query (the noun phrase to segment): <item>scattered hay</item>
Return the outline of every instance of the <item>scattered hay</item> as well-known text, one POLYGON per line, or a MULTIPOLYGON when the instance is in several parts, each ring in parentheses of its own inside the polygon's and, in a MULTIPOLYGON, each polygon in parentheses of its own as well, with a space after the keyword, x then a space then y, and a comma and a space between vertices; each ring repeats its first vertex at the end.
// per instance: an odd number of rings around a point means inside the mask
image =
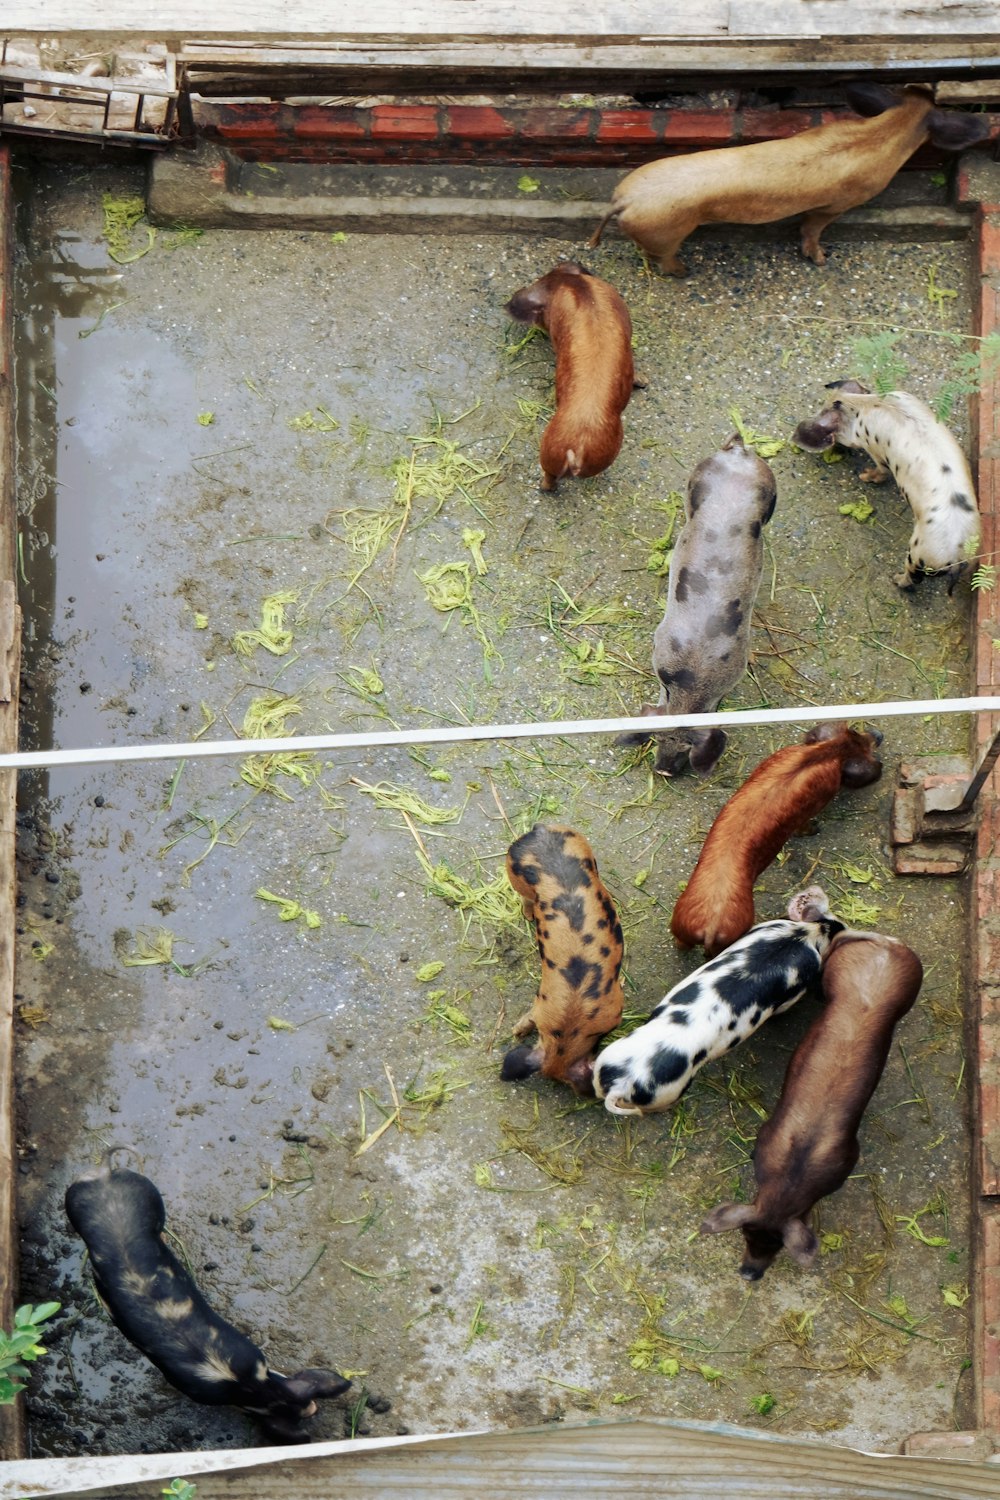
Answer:
POLYGON ((249 659, 258 645, 276 656, 285 656, 292 647, 293 633, 285 628, 284 619, 285 606, 297 602, 298 596, 297 591, 282 591, 269 596, 262 601, 261 612, 261 625, 257 629, 237 632, 232 638, 232 646, 237 655, 249 659))
POLYGON ((519 1127, 509 1120, 501 1119, 499 1123, 502 1142, 505 1150, 523 1155, 542 1172, 556 1182, 567 1186, 582 1180, 584 1169, 583 1162, 574 1150, 566 1154, 565 1147, 571 1144, 575 1148, 578 1142, 563 1141, 553 1146, 543 1146, 532 1139, 538 1124, 533 1123, 529 1128, 519 1127))
POLYGON ((119 197, 111 193, 104 193, 102 197, 103 231, 109 255, 117 264, 129 264, 141 258, 152 249, 156 238, 156 230, 147 224, 143 226, 147 243, 138 245, 136 232, 147 211, 145 201, 141 196, 119 197))
POLYGON ((303 907, 298 901, 278 895, 260 886, 255 893, 255 897, 264 902, 275 904, 278 908, 278 918, 283 922, 302 921, 307 929, 316 929, 322 925, 322 919, 318 912, 303 907))
POLYGON ((484 673, 489 681, 490 675, 487 663, 494 659, 502 660, 499 652, 487 635, 472 596, 472 573, 467 562, 450 562, 437 565, 416 576, 424 586, 428 600, 435 609, 443 613, 460 610, 464 623, 470 624, 483 648, 484 660, 484 673))
POLYGON ((422 850, 418 850, 418 857, 427 877, 429 892, 454 907, 462 914, 466 937, 473 918, 479 922, 481 931, 488 927, 520 931, 522 924, 522 910, 520 898, 511 886, 503 866, 492 881, 473 885, 443 861, 433 864, 422 850))
POLYGON ((243 763, 240 770, 240 779, 256 792, 265 792, 285 801, 295 800, 288 791, 278 784, 277 778, 281 776, 296 780, 305 788, 318 784, 319 768, 316 753, 308 751, 288 751, 250 755, 243 763))
POLYGON ((315 433, 330 433, 339 429, 340 425, 339 421, 323 406, 317 405, 314 410, 310 409, 288 420, 288 426, 292 431, 315 433))
POLYGON ((418 823, 429 827, 450 824, 458 821, 462 815, 463 808, 433 807, 416 793, 405 787, 386 781, 370 784, 352 776, 349 782, 372 799, 378 808, 400 811, 418 823))

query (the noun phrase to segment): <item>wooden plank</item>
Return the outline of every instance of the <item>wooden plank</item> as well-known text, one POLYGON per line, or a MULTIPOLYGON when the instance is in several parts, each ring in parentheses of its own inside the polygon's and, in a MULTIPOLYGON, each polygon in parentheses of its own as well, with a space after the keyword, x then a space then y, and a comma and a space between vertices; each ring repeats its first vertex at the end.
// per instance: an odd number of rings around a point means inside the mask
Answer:
MULTIPOLYGON (((211 32, 232 35, 282 36, 387 34, 401 36, 498 35, 607 36, 640 34, 646 31, 665 36, 720 36, 728 33, 729 0, 605 0, 588 4, 573 0, 553 0, 545 7, 524 5, 518 0, 409 0, 405 6, 394 0, 341 0, 335 8, 316 0, 224 0, 211 14, 211 32)), ((130 32, 162 38, 166 34, 204 35, 207 10, 200 0, 173 0, 167 11, 148 0, 45 0, 44 22, 47 33, 130 32)), ((38 3, 14 0, 4 6, 3 26, 7 33, 37 31, 40 17, 38 3)))
POLYGON ((80 1500, 94 1492, 127 1500, 157 1500, 166 1478, 180 1474, 195 1481, 199 1500, 413 1500, 513 1500, 542 1494, 554 1500, 607 1500, 713 1500, 816 1500, 965 1500, 995 1500, 999 1469, 992 1463, 864 1453, 826 1443, 747 1431, 722 1424, 641 1419, 484 1434, 315 1445, 314 1449, 252 1450, 92 1459, 41 1460, 0 1472, 0 1500, 15 1500, 26 1493, 80 1500))
POLYGON ((755 44, 668 44, 652 39, 583 45, 547 40, 532 42, 501 40, 435 42, 346 39, 334 49, 324 42, 311 50, 299 44, 268 49, 258 43, 241 48, 228 42, 187 41, 178 55, 192 90, 210 98, 301 95, 328 96, 418 92, 590 90, 648 91, 681 80, 689 87, 717 86, 717 74, 746 82, 764 82, 793 75, 800 81, 818 81, 829 75, 868 75, 885 79, 936 80, 944 70, 953 77, 970 66, 1000 68, 1000 37, 955 48, 951 41, 900 44, 897 40, 848 44, 837 39, 755 44))
MULTIPOLYGON (((129 33, 167 38, 204 35, 299 39, 311 37, 543 37, 577 39, 651 37, 666 41, 697 37, 752 41, 765 37, 827 36, 862 40, 892 35, 902 40, 928 36, 986 38, 998 32, 994 0, 887 0, 879 6, 861 6, 854 0, 699 0, 695 5, 683 0, 550 0, 546 6, 531 7, 516 0, 411 0, 405 7, 394 0, 342 0, 335 8, 316 0, 225 0, 212 10, 209 32, 202 0, 176 0, 166 9, 148 0, 45 0, 45 32, 62 34, 129 33)), ((7 0, 2 21, 7 34, 37 32, 40 16, 37 0, 7 0)))
POLYGON ((783 37, 818 35, 869 36, 933 34, 948 35, 991 35, 998 31, 998 15, 995 0, 880 0, 878 5, 859 5, 856 0, 770 0, 763 5, 752 0, 731 0, 729 28, 731 34, 783 37))
MULTIPOLYGON (((13 211, 10 152, 0 146, 0 746, 5 751, 17 747, 17 695, 20 643, 20 621, 15 584, 16 534, 13 361, 13 211)), ((13 1107, 14 1091, 14 1054, 13 1021, 15 894, 15 832, 16 775, 0 771, 0 1326, 10 1329, 16 1299, 18 1250, 14 1188, 16 1161, 13 1107)), ((15 1459, 24 1452, 23 1402, 18 1401, 14 1407, 0 1407, 0 1458, 15 1459)))
POLYGON ((100 95, 124 94, 157 97, 172 97, 177 90, 152 76, 148 78, 108 78, 97 76, 84 76, 55 72, 38 71, 28 68, 0 65, 0 81, 27 84, 43 84, 77 92, 85 92, 100 95))

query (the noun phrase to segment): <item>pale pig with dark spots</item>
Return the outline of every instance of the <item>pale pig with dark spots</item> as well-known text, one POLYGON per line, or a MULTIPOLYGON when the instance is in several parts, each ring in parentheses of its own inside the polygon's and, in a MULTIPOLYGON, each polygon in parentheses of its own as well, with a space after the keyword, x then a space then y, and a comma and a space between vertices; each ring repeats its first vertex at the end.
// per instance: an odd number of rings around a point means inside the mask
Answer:
POLYGON ((858 476, 863 482, 882 483, 891 475, 913 511, 915 522, 903 571, 892 580, 902 589, 912 591, 925 575, 944 573, 950 594, 977 551, 980 518, 969 464, 956 438, 921 400, 904 390, 875 395, 856 380, 831 382, 826 388, 837 392, 836 400, 816 417, 798 424, 791 441, 807 451, 820 452, 837 445, 865 450, 875 462, 858 476))
POLYGON ((645 1113, 667 1109, 679 1098, 701 1066, 737 1047, 771 1016, 782 1012, 796 1003, 819 974, 831 941, 845 926, 830 914, 824 891, 812 886, 791 898, 787 918, 758 924, 725 951, 673 987, 652 1012, 648 1021, 626 1036, 612 1042, 598 1054, 593 1071, 594 1090, 612 1113, 645 1113))
POLYGON ((608 221, 616 217, 622 230, 667 273, 683 277, 688 271, 676 252, 698 225, 718 223, 761 224, 804 213, 800 238, 803 254, 820 266, 826 259, 819 236, 835 218, 879 193, 914 152, 929 139, 940 150, 961 150, 988 137, 990 123, 983 117, 936 109, 931 94, 921 86, 905 88, 900 96, 877 83, 858 81, 845 86, 846 101, 865 119, 843 118, 784 138, 669 157, 640 166, 617 184, 609 210, 587 244, 595 248, 608 221))
POLYGON ((538 824, 510 845, 507 857, 508 879, 522 901, 523 914, 534 923, 541 970, 538 992, 531 1008, 513 1027, 514 1036, 523 1037, 537 1029, 538 1042, 512 1048, 504 1058, 501 1076, 506 1081, 523 1079, 534 1073, 570 1084, 579 1094, 592 1095, 591 1075, 593 1056, 599 1039, 619 1025, 624 999, 619 977, 623 953, 622 931, 613 899, 601 881, 591 847, 582 835, 567 827, 538 824))
MULTIPOLYGON (((721 449, 698 465, 689 478, 686 500, 686 519, 671 557, 665 613, 654 635, 653 665, 660 683, 659 703, 642 708, 644 716, 714 712, 723 696, 741 680, 748 663, 752 612, 762 573, 763 555, 762 527, 771 519, 776 501, 775 477, 769 466, 735 433, 721 449)), ((688 762, 699 775, 711 772, 728 742, 723 729, 687 729, 657 734, 656 771, 668 776, 678 774, 688 762)), ((624 744, 641 739, 641 735, 623 737, 624 744)))
POLYGON ((778 1105, 758 1133, 753 1156, 757 1192, 753 1203, 722 1203, 702 1222, 701 1233, 719 1233, 740 1227, 746 1244, 739 1275, 749 1281, 759 1280, 783 1247, 801 1267, 811 1267, 818 1251, 817 1236, 806 1220, 817 1202, 840 1188, 856 1167, 860 1152, 858 1128, 885 1066, 896 1025, 915 1003, 924 975, 919 957, 902 942, 884 935, 845 931, 833 941, 823 971, 824 1005, 789 1062, 778 1105))
POLYGON ((347 1390, 352 1382, 335 1372, 306 1368, 289 1377, 269 1368, 264 1355, 249 1338, 211 1309, 190 1275, 161 1238, 165 1225, 164 1201, 155 1185, 140 1173, 106 1166, 90 1171, 69 1186, 65 1199, 66 1213, 86 1245, 95 1287, 116 1326, 161 1372, 170 1383, 193 1400, 210 1405, 232 1404, 258 1417, 268 1437, 279 1442, 308 1442, 303 1420, 315 1414, 317 1399, 329 1399, 347 1390))

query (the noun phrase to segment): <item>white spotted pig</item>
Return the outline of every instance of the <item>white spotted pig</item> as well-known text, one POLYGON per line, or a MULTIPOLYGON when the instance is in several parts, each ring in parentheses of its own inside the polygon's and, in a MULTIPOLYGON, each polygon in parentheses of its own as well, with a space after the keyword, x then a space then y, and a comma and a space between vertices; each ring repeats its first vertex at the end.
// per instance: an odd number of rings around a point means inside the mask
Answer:
MULTIPOLYGON (((686 518, 671 557, 665 613, 654 634, 653 665, 660 684, 659 703, 642 709, 644 715, 711 712, 742 677, 748 664, 752 612, 762 573, 763 555, 762 527, 771 519, 777 497, 773 472, 735 433, 717 452, 697 465, 689 478, 686 499, 686 518)), ((698 774, 709 774, 726 748, 727 737, 720 728, 708 730, 689 729, 657 734, 656 771, 667 776, 677 775, 689 763, 698 774)), ((643 738, 639 736, 623 736, 622 744, 643 738)))
POLYGON ((590 477, 606 470, 619 452, 623 439, 622 415, 636 383, 631 345, 632 325, 626 304, 616 289, 575 261, 567 261, 512 296, 505 309, 511 317, 546 329, 555 352, 556 411, 543 433, 540 449, 543 491, 554 490, 561 476, 590 477))
POLYGON ((521 896, 524 915, 534 922, 541 969, 539 988, 531 1009, 513 1027, 514 1036, 522 1037, 537 1029, 539 1042, 515 1047, 505 1055, 501 1075, 504 1080, 520 1080, 534 1073, 567 1083, 580 1094, 592 1095, 590 1076, 597 1041, 619 1024, 624 1006, 619 974, 623 953, 622 932, 614 901, 601 881, 590 845, 582 835, 567 827, 538 824, 511 845, 507 855, 507 873, 513 889, 521 896))
POLYGON ((781 139, 669 157, 640 166, 617 184, 610 208, 587 244, 596 247, 606 224, 615 217, 621 229, 667 273, 683 277, 688 271, 676 252, 698 225, 720 223, 761 224, 804 213, 800 231, 803 254, 820 266, 826 258, 819 236, 834 219, 879 193, 914 152, 928 140, 943 150, 961 150, 985 139, 990 127, 984 117, 938 110, 922 87, 906 88, 901 96, 877 84, 861 81, 845 86, 847 101, 864 119, 845 118, 781 139))
POLYGON ((249 1338, 219 1316, 205 1300, 190 1275, 160 1238, 166 1221, 163 1199, 152 1181, 137 1172, 105 1166, 84 1175, 68 1187, 65 1200, 67 1216, 87 1245, 95 1287, 117 1327, 161 1372, 172 1385, 195 1401, 211 1405, 232 1404, 257 1416, 268 1436, 280 1442, 308 1442, 302 1420, 315 1414, 317 1400, 341 1395, 352 1383, 335 1372, 307 1369, 288 1377, 268 1368, 264 1355, 249 1338))
POLYGON ((791 1057, 776 1110, 759 1131, 753 1157, 757 1189, 755 1202, 720 1204, 701 1224, 701 1233, 719 1233, 740 1227, 746 1245, 739 1275, 750 1281, 759 1280, 783 1247, 801 1267, 811 1266, 817 1253, 817 1238, 806 1219, 817 1202, 840 1188, 854 1169, 860 1153, 857 1128, 882 1075, 897 1023, 914 1004, 922 984, 923 968, 917 955, 901 941, 883 935, 846 931, 833 941, 823 969, 824 1006, 791 1057))
POLYGON ((674 1104, 703 1065, 743 1043, 767 1019, 792 1007, 818 975, 829 944, 845 925, 830 914, 823 890, 812 886, 791 899, 788 918, 759 924, 725 951, 673 987, 653 1011, 648 1021, 624 1038, 613 1041, 598 1055, 593 1068, 593 1089, 609 1111, 623 1114, 662 1111, 674 1104))
POLYGON ((860 474, 861 481, 880 483, 892 476, 913 511, 915 520, 903 572, 893 578, 899 588, 911 591, 926 574, 943 573, 947 578, 949 595, 976 550, 979 533, 979 515, 971 472, 963 451, 954 436, 919 398, 901 390, 878 396, 855 380, 832 382, 827 388, 838 392, 834 403, 813 419, 801 422, 791 440, 806 451, 819 452, 837 445, 866 450, 875 463, 860 474))

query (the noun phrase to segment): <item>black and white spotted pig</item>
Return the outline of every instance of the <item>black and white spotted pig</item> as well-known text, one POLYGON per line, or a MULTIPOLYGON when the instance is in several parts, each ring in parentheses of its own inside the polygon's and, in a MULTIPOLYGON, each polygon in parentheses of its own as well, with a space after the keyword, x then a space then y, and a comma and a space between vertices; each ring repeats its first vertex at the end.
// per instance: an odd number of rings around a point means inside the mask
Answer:
POLYGON ((820 452, 836 445, 866 450, 875 462, 858 476, 865 482, 882 483, 891 475, 913 511, 915 522, 903 571, 892 580, 902 589, 912 590, 926 574, 945 573, 950 595, 977 548, 980 522, 970 467, 957 440, 922 401, 904 390, 875 395, 855 380, 832 382, 827 388, 838 392, 833 404, 811 420, 800 423, 793 434, 793 443, 807 451, 820 452))
POLYGON ((613 898, 602 883, 590 845, 581 834, 568 827, 538 824, 511 844, 507 856, 507 873, 513 889, 521 896, 524 915, 534 922, 541 969, 539 987, 531 1008, 513 1027, 514 1036, 523 1037, 537 1030, 538 1042, 519 1045, 506 1053, 500 1074, 505 1081, 521 1080, 534 1073, 569 1084, 578 1092, 592 1097, 591 1074, 594 1053, 599 1040, 620 1023, 624 1000, 619 975, 623 954, 622 931, 613 898))
POLYGON ((161 1195, 150 1179, 133 1171, 103 1166, 69 1185, 65 1200, 67 1216, 87 1245, 95 1286, 118 1329, 155 1365, 172 1385, 194 1400, 208 1405, 237 1405, 259 1418, 267 1435, 280 1442, 308 1442, 302 1420, 315 1414, 317 1400, 341 1395, 352 1383, 335 1372, 307 1369, 288 1377, 268 1368, 263 1352, 246 1336, 218 1315, 208 1304, 191 1277, 161 1239, 166 1213, 161 1195))
POLYGON ((846 924, 830 915, 826 897, 819 887, 811 887, 791 898, 787 918, 761 923, 669 991, 645 1023, 630 1034, 609 1044, 596 1058, 593 1073, 594 1090, 610 1112, 643 1113, 665 1110, 675 1103, 702 1065, 743 1043, 766 1019, 793 1006, 819 974, 829 945, 846 924))
MULTIPOLYGON (((642 709, 644 715, 713 712, 725 694, 740 681, 748 664, 751 616, 762 573, 763 555, 762 529, 772 516, 776 498, 775 478, 769 466, 735 434, 717 452, 699 464, 689 478, 686 500, 686 519, 671 557, 665 613, 654 635, 653 666, 660 683, 659 703, 642 709)), ((657 735, 656 771, 668 776, 680 773, 688 762, 698 774, 709 774, 722 754, 728 738, 720 728, 708 730, 687 729, 657 735)))

